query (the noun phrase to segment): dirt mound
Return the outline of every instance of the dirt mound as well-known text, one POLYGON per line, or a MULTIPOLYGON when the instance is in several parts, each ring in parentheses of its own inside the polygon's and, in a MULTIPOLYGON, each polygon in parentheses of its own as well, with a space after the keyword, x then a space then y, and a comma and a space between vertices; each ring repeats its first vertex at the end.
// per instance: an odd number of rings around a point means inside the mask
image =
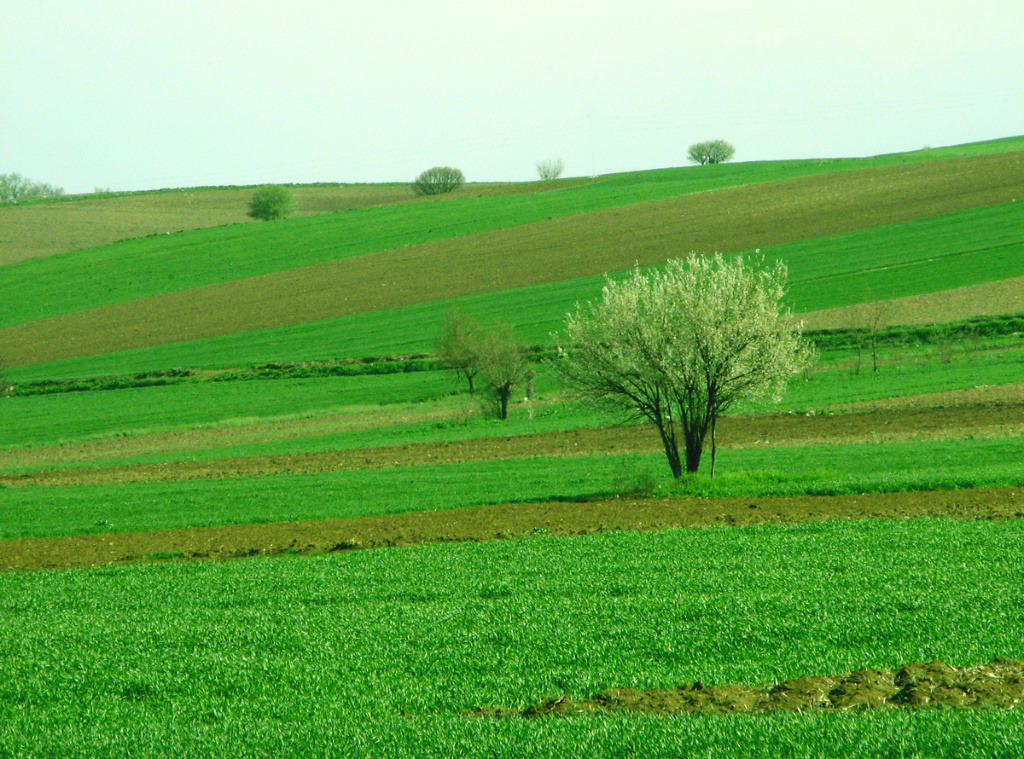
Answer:
POLYGON ((614 712, 629 712, 664 715, 692 712, 736 713, 741 712, 873 709, 919 707, 978 707, 1013 708, 1024 698, 1024 661, 999 657, 988 664, 960 668, 936 661, 929 663, 915 662, 890 671, 864 668, 839 676, 800 677, 771 685, 707 685, 697 682, 672 689, 639 690, 624 688, 606 690, 589 699, 578 701, 565 697, 549 699, 522 710, 498 708, 477 708, 470 714, 483 717, 513 717, 570 716, 614 712))

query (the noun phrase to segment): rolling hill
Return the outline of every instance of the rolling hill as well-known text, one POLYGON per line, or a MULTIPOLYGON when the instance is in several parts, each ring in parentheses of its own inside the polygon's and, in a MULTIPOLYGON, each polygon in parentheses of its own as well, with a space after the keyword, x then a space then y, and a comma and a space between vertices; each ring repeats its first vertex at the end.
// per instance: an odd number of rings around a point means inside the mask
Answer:
MULTIPOLYGON (((598 292, 601 276, 691 253, 754 251, 788 260, 793 284, 792 307, 799 312, 914 295, 1024 276, 1020 262, 1024 161, 1022 150, 995 153, 984 143, 975 153, 963 146, 955 158, 943 151, 847 161, 697 167, 613 176, 589 182, 467 190, 461 197, 374 205, 267 224, 237 224, 136 239, 9 264, 0 269, 0 335, 9 367, 118 354, 131 372, 134 352, 166 346, 173 365, 192 365, 196 341, 218 340, 240 346, 239 361, 220 350, 214 364, 229 366, 249 361, 275 329, 308 335, 275 360, 303 360, 326 353, 314 343, 331 340, 333 322, 343 318, 348 333, 372 329, 378 343, 339 348, 329 356, 388 353, 410 345, 426 348, 439 315, 454 298, 501 313, 540 343, 557 326, 567 305, 598 292), (528 306, 539 287, 546 306, 541 313, 528 306), (378 326, 392 317, 404 340, 378 326), (408 329, 402 313, 418 313, 418 328, 408 329)), ((387 197, 365 190, 358 203, 387 197)), ((76 208, 70 200, 46 208, 76 208)))

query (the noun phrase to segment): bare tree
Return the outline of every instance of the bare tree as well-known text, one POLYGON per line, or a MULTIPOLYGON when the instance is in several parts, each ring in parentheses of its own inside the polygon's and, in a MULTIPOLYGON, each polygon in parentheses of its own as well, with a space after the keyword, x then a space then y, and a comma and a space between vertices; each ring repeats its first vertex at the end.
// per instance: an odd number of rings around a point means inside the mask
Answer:
POLYGON ((877 301, 872 304, 868 321, 868 337, 872 356, 873 372, 879 372, 879 351, 881 332, 888 324, 890 320, 891 303, 886 301, 877 301))
POLYGON ((878 373, 880 365, 879 350, 881 346, 881 338, 884 328, 888 326, 892 318, 893 304, 889 301, 873 301, 875 302, 861 304, 855 308, 854 312, 856 320, 864 331, 864 338, 858 342, 856 347, 858 355, 857 360, 858 370, 853 373, 859 373, 861 343, 866 342, 871 354, 873 371, 878 373))
POLYGON ((479 372, 490 410, 496 417, 507 420, 509 403, 514 389, 524 383, 527 364, 522 347, 515 338, 514 331, 511 325, 499 321, 484 332, 478 346, 478 356, 479 372))
POLYGON ((706 437, 711 433, 713 477, 716 451, 715 429, 718 418, 742 398, 780 397, 790 376, 810 365, 814 348, 802 336, 802 325, 795 322, 780 302, 785 291, 786 267, 780 262, 769 270, 757 265, 748 266, 740 256, 729 260, 717 256, 670 260, 663 271, 646 274, 637 268, 624 282, 607 281, 600 301, 588 303, 567 316, 566 335, 557 337, 561 359, 556 365, 567 382, 580 396, 655 424, 674 477, 698 471, 706 437), (680 438, 686 459, 680 457, 680 438))
POLYGON ((556 179, 561 175, 564 169, 564 162, 560 159, 548 159, 538 163, 536 167, 539 176, 541 180, 548 181, 556 179))
POLYGON ((735 152, 733 146, 722 140, 715 140, 692 144, 688 150, 688 160, 702 165, 722 163, 731 159, 735 152))
POLYGON ((457 383, 460 376, 466 378, 470 394, 475 392, 474 379, 480 370, 479 357, 479 344, 481 340, 480 327, 474 317, 461 309, 456 303, 447 312, 444 326, 436 343, 436 348, 442 361, 454 371, 457 383))

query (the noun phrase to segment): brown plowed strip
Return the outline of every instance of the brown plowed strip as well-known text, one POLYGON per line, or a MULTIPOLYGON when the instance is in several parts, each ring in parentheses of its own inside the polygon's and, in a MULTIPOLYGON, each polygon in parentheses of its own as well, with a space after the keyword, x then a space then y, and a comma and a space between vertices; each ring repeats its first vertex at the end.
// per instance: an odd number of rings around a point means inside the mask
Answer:
MULTIPOLYGON (((186 480, 274 474, 295 474, 338 470, 455 463, 540 456, 572 456, 660 450, 657 436, 650 424, 504 437, 495 437, 309 453, 258 456, 86 468, 42 470, 0 476, 0 485, 73 485, 186 480)), ((758 415, 726 417, 719 424, 718 443, 721 448, 808 444, 872 442, 941 437, 959 437, 965 434, 1003 436, 1024 433, 1024 404, 995 404, 938 408, 915 408, 826 415, 758 415)))
POLYGON ((432 542, 475 541, 539 535, 570 535, 609 531, 813 521, 840 519, 939 517, 978 519, 1024 518, 1024 488, 988 488, 957 490, 835 496, 640 499, 624 498, 581 503, 569 502, 511 504, 367 517, 83 535, 55 538, 25 538, 0 541, 0 570, 22 570, 90 566, 161 559, 222 559, 288 553, 303 554, 432 542))
POLYGON ((927 663, 914 662, 894 670, 861 669, 838 676, 803 676, 771 685, 707 685, 697 682, 676 688, 640 690, 614 687, 586 700, 574 700, 568 697, 553 698, 522 710, 498 708, 479 708, 470 712, 471 716, 498 717, 578 716, 603 713, 639 713, 659 715, 699 712, 742 713, 771 711, 848 710, 899 708, 931 708, 966 707, 1015 708, 1024 698, 1024 661, 1001 657, 987 664, 973 667, 954 667, 938 661, 927 663))

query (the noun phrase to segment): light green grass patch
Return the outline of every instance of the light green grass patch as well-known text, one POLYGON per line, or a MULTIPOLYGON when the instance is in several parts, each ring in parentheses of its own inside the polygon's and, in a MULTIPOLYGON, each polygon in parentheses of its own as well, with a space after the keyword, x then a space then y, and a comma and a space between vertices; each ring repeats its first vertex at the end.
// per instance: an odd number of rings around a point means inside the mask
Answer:
POLYGON ((1024 536, 1021 523, 916 520, 681 530, 364 551, 301 559, 285 558, 216 564, 180 563, 0 575, 0 714, 0 750, 11 756, 210 756, 321 755, 391 757, 536 757, 713 756, 785 755, 815 757, 954 756, 970 759, 1006 755, 1024 740, 1024 722, 1011 712, 968 710, 830 714, 708 715, 665 718, 621 716, 492 721, 461 715, 477 705, 524 705, 564 693, 581 698, 611 687, 669 687, 684 683, 757 683, 936 659, 962 667, 999 656, 1024 657, 1024 569, 1012 560, 1024 536))
POLYGON ((7 428, 2 447, 48 444, 93 438, 187 429, 204 426, 237 424, 324 415, 341 412, 350 407, 419 402, 442 397, 451 392, 451 377, 440 370, 397 374, 249 381, 190 383, 175 385, 5 398, 0 409, 7 428), (54 419, 61 419, 61 425, 54 425, 54 419))

